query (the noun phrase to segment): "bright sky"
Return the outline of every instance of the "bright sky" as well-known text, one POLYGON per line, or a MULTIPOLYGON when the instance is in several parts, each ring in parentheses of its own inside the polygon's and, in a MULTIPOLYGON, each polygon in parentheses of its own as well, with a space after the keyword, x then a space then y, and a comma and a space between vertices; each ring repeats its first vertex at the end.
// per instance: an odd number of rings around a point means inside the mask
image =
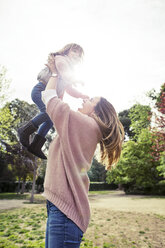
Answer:
POLYGON ((48 56, 49 52, 54 52, 60 49, 68 43, 73 42, 80 44, 84 48, 85 54, 82 73, 78 74, 85 83, 82 91, 91 96, 103 96, 109 100, 114 106, 118 112, 131 107, 137 100, 144 104, 144 93, 154 88, 158 91, 165 80, 165 0, 58 0, 0 0, 0 64, 5 66, 8 70, 8 77, 12 79, 12 87, 14 90, 12 98, 18 97, 31 103, 31 89, 37 82, 36 78, 39 71, 43 68, 48 56))

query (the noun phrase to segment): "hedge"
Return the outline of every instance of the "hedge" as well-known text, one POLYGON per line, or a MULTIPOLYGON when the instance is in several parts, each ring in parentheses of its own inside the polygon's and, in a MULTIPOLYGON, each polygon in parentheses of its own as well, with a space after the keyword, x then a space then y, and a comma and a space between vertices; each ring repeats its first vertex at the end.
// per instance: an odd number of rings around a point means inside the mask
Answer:
MULTIPOLYGON (((14 182, 10 181, 12 182, 6 181, 0 181, 0 193, 9 192, 17 192, 18 190, 18 188, 19 182, 14 182)), ((25 185, 25 192, 29 192, 27 191, 31 190, 32 186, 32 182, 26 182, 25 185)), ((22 183, 22 182, 20 182, 20 189, 21 191, 22 183)))
POLYGON ((126 194, 130 194, 131 196, 131 194, 144 195, 156 195, 165 196, 165 180, 163 181, 161 182, 163 183, 159 183, 155 185, 152 187, 136 187, 138 186, 128 184, 122 185, 123 187, 123 189, 126 194))
MULTIPOLYGON (((102 182, 92 182, 91 181, 89 190, 92 191, 110 190, 114 190, 118 188, 118 186, 114 184, 109 184, 102 182)), ((12 182, 4 181, 2 182, 1 180, 0 185, 0 193, 7 192, 17 192, 18 188, 18 182, 12 182)), ((36 190, 38 193, 43 192, 43 181, 38 180, 37 182, 36 180, 36 190)), ((27 192, 31 190, 32 186, 32 182, 26 182, 25 187, 25 192, 27 192)), ((21 190, 22 183, 21 181, 20 184, 20 188, 21 190)))
POLYGON ((90 185, 89 191, 93 191, 108 190, 114 190, 118 188, 118 185, 114 184, 108 184, 104 182, 91 182, 90 185))

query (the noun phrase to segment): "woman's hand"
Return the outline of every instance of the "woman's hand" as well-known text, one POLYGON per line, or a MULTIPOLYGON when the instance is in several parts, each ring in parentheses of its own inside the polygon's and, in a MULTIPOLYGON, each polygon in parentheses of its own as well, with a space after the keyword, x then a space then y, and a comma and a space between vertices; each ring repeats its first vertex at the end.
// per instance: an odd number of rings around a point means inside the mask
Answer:
POLYGON ((48 57, 48 63, 46 65, 50 70, 52 73, 56 73, 57 75, 57 71, 55 63, 55 59, 54 55, 50 54, 48 57))

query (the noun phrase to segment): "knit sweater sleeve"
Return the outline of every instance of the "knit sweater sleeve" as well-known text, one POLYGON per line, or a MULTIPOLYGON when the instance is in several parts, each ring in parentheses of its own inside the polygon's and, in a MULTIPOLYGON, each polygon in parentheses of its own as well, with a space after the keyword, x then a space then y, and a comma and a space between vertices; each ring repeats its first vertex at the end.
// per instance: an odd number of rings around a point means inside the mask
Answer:
POLYGON ((74 111, 70 109, 69 105, 65 103, 60 99, 56 97, 55 97, 51 99, 50 99, 47 105, 47 112, 54 125, 57 132, 60 137, 65 137, 65 141, 66 140, 66 136, 70 135, 69 136, 75 139, 76 136, 81 137, 83 140, 83 137, 89 140, 89 137, 94 138, 95 135, 95 139, 99 139, 100 135, 100 130, 94 119, 90 117, 79 112, 74 111))
POLYGON ((65 103, 60 99, 56 97, 53 98, 48 101, 47 106, 47 110, 46 110, 49 116, 52 121, 59 136, 62 136, 65 132, 64 130, 67 123, 68 123, 69 116, 70 110, 71 112, 69 105, 65 103))

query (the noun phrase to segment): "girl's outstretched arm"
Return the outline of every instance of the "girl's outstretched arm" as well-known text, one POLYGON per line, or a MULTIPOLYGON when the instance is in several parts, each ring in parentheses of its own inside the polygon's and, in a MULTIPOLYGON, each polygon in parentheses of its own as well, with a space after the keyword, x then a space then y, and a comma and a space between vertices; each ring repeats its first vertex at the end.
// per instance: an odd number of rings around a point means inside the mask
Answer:
POLYGON ((73 89, 72 85, 68 84, 66 87, 66 89, 65 89, 67 93, 71 96, 76 98, 80 98, 85 99, 90 97, 88 96, 84 94, 83 94, 74 88, 73 89))
POLYGON ((49 80, 47 85, 46 86, 45 90, 52 89, 56 90, 57 83, 58 77, 57 70, 55 64, 55 59, 53 55, 49 55, 48 59, 48 63, 46 65, 50 70, 52 73, 52 75, 49 80))

